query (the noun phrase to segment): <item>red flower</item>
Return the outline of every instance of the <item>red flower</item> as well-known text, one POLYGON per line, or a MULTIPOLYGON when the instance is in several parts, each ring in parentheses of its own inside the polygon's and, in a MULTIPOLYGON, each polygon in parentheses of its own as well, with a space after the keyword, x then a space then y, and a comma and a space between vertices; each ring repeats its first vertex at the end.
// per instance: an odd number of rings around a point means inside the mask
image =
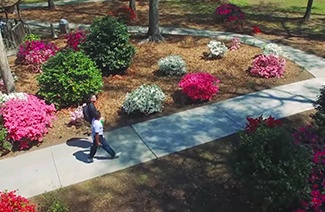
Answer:
POLYGON ((261 31, 259 27, 257 26, 253 26, 253 28, 254 34, 258 34, 262 32, 261 31))

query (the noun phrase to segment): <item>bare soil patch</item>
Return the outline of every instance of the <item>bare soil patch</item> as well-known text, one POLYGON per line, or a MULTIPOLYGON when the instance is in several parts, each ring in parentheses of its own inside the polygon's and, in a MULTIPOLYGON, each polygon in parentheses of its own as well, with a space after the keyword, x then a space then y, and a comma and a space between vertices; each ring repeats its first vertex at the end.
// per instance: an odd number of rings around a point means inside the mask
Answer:
MULTIPOLYGON (((265 79, 251 76, 248 71, 255 56, 261 53, 260 49, 252 46, 244 45, 238 50, 228 52, 225 58, 214 60, 206 60, 202 57, 204 52, 208 51, 207 43, 211 40, 207 38, 195 37, 187 36, 168 36, 165 43, 149 43, 137 45, 144 38, 132 37, 131 41, 136 47, 136 54, 134 59, 125 76, 117 76, 104 77, 104 87, 103 92, 99 94, 99 98, 97 102, 97 106, 107 122, 105 128, 109 130, 170 114, 196 107, 209 102, 198 103, 194 103, 188 100, 180 91, 178 87, 178 83, 182 77, 180 76, 163 76, 159 73, 157 63, 160 58, 173 54, 181 55, 187 63, 187 68, 188 72, 194 72, 205 71, 217 77, 220 81, 220 92, 212 99, 211 103, 220 101, 237 96, 281 85, 308 79, 312 78, 311 74, 301 68, 291 61, 287 60, 285 76, 280 79, 265 79), (126 93, 131 91, 143 84, 154 84, 159 85, 166 95, 166 99, 162 113, 149 115, 128 115, 121 110, 121 106, 124 100, 126 93)), ((53 127, 45 137, 43 142, 39 148, 46 147, 55 144, 63 143, 72 138, 84 137, 85 127, 77 128, 74 126, 67 126, 70 120, 70 112, 76 108, 68 108, 57 111, 57 118, 54 122, 53 127)), ((16 84, 17 91, 35 94, 38 89, 36 78, 38 74, 31 73, 26 66, 13 64, 15 58, 11 58, 11 68, 20 79, 16 84)), ((54 40, 58 46, 65 46, 64 39, 54 40)), ((18 154, 17 152, 8 154, 7 156, 18 154)))

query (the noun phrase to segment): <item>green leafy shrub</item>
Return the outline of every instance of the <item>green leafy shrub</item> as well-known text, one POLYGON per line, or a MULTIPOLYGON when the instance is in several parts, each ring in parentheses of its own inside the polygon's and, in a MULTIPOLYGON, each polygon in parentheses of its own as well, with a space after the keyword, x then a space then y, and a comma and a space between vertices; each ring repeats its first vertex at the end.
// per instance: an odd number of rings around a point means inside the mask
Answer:
POLYGON ((311 168, 310 152, 303 145, 294 144, 290 131, 280 126, 273 118, 263 119, 261 117, 257 119, 248 119, 249 123, 245 132, 241 134, 239 146, 236 147, 233 154, 233 167, 236 174, 247 186, 250 189, 255 201, 266 209, 273 211, 278 208, 286 208, 307 196, 309 191, 308 182, 308 178, 311 168))
POLYGON ((23 42, 28 41, 34 41, 41 40, 40 36, 36 34, 34 34, 30 33, 32 34, 28 34, 23 38, 23 42))
POLYGON ((122 107, 125 111, 127 114, 139 112, 141 113, 150 114, 156 112, 161 112, 165 98, 165 95, 159 86, 155 85, 141 85, 141 86, 130 93, 127 93, 123 104, 122 107))
POLYGON ((159 70, 165 74, 170 76, 175 75, 182 75, 186 73, 186 63, 182 58, 181 56, 177 55, 169 55, 168 57, 162 58, 158 61, 159 70))
POLYGON ((60 52, 49 60, 43 67, 43 72, 37 79, 40 87, 38 94, 43 97, 47 101, 59 107, 71 106, 72 105, 77 104, 86 99, 89 94, 99 92, 103 86, 102 75, 92 60, 82 52, 77 52, 70 50, 60 52))
POLYGON ((321 130, 321 133, 324 137, 325 135, 325 86, 323 86, 320 90, 320 94, 317 99, 316 103, 314 105, 315 110, 316 108, 316 113, 312 115, 312 117, 315 123, 321 130))
POLYGON ((130 44, 129 39, 129 34, 125 25, 120 22, 114 17, 107 16, 100 19, 96 19, 91 26, 85 42, 81 44, 81 49, 83 49, 87 55, 95 61, 96 65, 101 69, 104 75, 117 74, 123 74, 129 66, 135 53, 135 48, 130 44))
POLYGON ((60 194, 60 190, 58 191, 57 191, 49 193, 45 193, 43 196, 42 201, 39 207, 39 211, 54 212, 69 212, 70 210, 67 204, 60 198, 59 199, 60 194))
POLYGON ((0 128, 0 153, 2 152, 6 152, 11 151, 12 147, 11 143, 7 141, 7 132, 6 128, 1 125, 0 128))

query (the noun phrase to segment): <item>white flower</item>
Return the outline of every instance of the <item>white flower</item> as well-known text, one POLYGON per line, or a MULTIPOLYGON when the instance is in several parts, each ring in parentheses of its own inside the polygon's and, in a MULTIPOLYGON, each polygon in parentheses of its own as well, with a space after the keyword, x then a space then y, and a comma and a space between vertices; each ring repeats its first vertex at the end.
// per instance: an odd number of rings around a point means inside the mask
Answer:
POLYGON ((209 57, 213 58, 222 57, 225 55, 228 50, 227 46, 222 42, 214 40, 211 40, 207 45, 210 50, 209 57))
POLYGON ((129 93, 127 93, 123 104, 122 107, 125 111, 126 113, 131 114, 129 113, 139 112, 147 114, 150 114, 156 112, 160 112, 162 111, 163 103, 165 99, 165 95, 161 89, 156 85, 141 85, 140 87, 136 89, 129 93))
POLYGON ((161 58, 158 62, 159 70, 166 74, 167 75, 182 75, 186 73, 186 64, 182 57, 178 55, 171 55, 164 58, 161 58))
POLYGON ((26 93, 18 92, 13 92, 15 93, 5 94, 1 93, 0 96, 0 105, 1 105, 6 102, 10 99, 16 98, 15 99, 27 100, 28 95, 26 93))
POLYGON ((267 55, 272 54, 277 56, 281 56, 283 53, 282 48, 276 44, 274 43, 270 43, 268 44, 267 44, 262 47, 263 53, 263 54, 267 55))

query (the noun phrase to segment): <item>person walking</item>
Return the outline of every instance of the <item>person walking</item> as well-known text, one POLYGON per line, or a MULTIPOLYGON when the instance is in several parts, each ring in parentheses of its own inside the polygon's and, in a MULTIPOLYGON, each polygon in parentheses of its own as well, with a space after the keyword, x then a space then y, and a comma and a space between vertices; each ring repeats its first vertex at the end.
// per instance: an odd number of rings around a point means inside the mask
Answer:
POLYGON ((103 125, 101 121, 100 122, 101 115, 99 111, 98 110, 94 113, 95 117, 93 119, 91 124, 92 130, 93 145, 92 145, 89 156, 87 161, 90 163, 93 162, 93 158, 97 151, 98 146, 99 147, 102 147, 110 156, 111 154, 111 158, 118 158, 121 154, 121 152, 116 153, 110 146, 107 142, 103 134, 103 125))
POLYGON ((92 120, 94 119, 96 111, 98 111, 95 105, 95 103, 97 100, 97 96, 95 94, 91 94, 89 97, 89 101, 87 105, 86 112, 88 116, 87 120, 90 124, 90 125, 92 124, 92 120))

